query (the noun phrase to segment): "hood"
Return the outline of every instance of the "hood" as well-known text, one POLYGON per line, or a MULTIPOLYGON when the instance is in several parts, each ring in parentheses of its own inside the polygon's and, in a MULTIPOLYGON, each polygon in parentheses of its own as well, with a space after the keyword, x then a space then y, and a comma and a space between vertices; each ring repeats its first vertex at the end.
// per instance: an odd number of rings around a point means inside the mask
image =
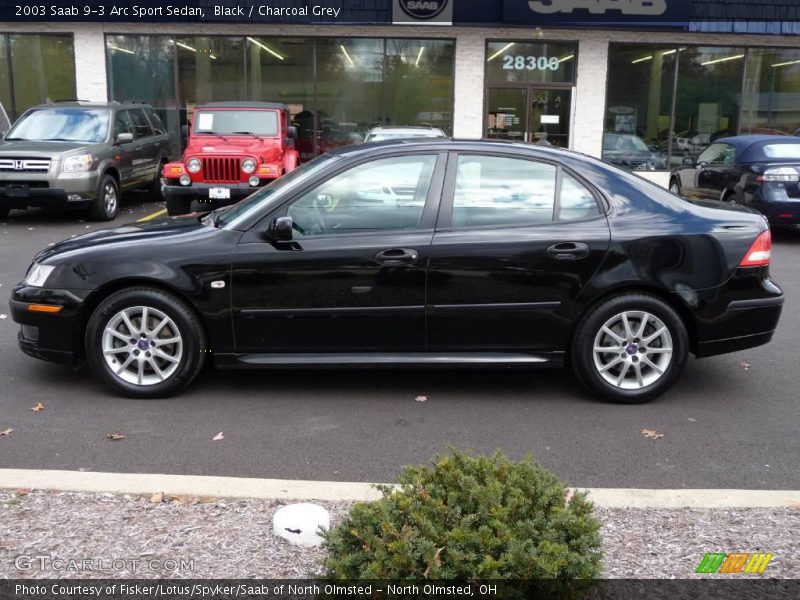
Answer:
POLYGON ((79 150, 90 152, 99 147, 103 147, 102 144, 92 144, 84 142, 35 141, 11 140, 4 140, 0 142, 0 156, 18 156, 23 155, 30 158, 53 158, 63 154, 72 153, 79 150))
POLYGON ((109 229, 91 232, 62 241, 38 253, 34 260, 41 262, 55 259, 66 258, 89 248, 102 252, 103 248, 112 245, 129 245, 132 251, 160 240, 182 235, 190 235, 203 231, 208 231, 209 227, 199 222, 199 214, 178 216, 142 223, 133 223, 109 229))
POLYGON ((198 157, 207 156, 252 156, 266 159, 267 162, 279 159, 281 155, 279 138, 244 136, 231 136, 227 137, 211 136, 199 136, 192 139, 184 154, 186 158, 194 156, 198 157))

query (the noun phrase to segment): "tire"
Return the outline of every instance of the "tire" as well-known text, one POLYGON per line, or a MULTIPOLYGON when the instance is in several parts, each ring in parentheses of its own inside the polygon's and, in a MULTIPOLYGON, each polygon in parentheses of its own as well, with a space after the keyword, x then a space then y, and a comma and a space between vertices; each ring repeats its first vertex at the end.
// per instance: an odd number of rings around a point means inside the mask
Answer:
POLYGON ((689 341, 685 325, 673 308, 657 297, 642 293, 630 293, 616 296, 606 300, 590 310, 582 319, 574 335, 570 351, 570 362, 576 376, 585 387, 607 401, 630 404, 647 402, 663 394, 674 384, 684 367, 688 356, 689 341), (595 352, 596 347, 614 349, 610 352, 595 352), (625 334, 625 318, 627 318, 629 334, 625 334), (663 326, 664 332, 652 338, 663 326), (640 327, 644 321, 645 330, 642 335, 640 327))
POLYGON ((174 216, 188 214, 191 212, 191 201, 184 198, 167 196, 165 201, 167 213, 170 216, 174 216))
POLYGON ((159 167, 154 180, 148 188, 148 192, 149 200, 156 202, 161 202, 165 198, 163 198, 161 182, 163 168, 165 163, 162 162, 159 167))
POLYGON ((676 195, 681 196, 682 196, 680 182, 676 179, 671 179, 669 187, 669 191, 676 195))
POLYGON ((130 288, 116 292, 101 302, 90 317, 84 337, 87 360, 93 372, 106 386, 119 395, 137 399, 164 398, 176 394, 190 384, 201 370, 208 350, 203 326, 190 306, 170 293, 150 288, 130 288), (146 320, 148 333, 141 333, 141 323, 144 309, 148 310, 146 320), (106 354, 108 349, 120 351, 106 354), (160 349, 160 355, 153 350, 160 349))
POLYGON ((105 174, 100 180, 96 198, 89 208, 89 218, 94 221, 109 221, 114 219, 117 215, 119 211, 120 198, 119 187, 116 181, 111 175, 105 174))

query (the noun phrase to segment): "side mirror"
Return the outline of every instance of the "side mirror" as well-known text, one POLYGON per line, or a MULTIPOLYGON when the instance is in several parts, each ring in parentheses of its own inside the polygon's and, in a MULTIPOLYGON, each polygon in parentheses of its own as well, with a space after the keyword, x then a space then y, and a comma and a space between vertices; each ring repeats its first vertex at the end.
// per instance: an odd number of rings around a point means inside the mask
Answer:
POLYGON ((682 165, 688 167, 694 167, 695 165, 695 159, 692 157, 686 156, 688 157, 684 157, 682 161, 682 165))
POLYGON ((321 193, 317 195, 315 202, 315 208, 327 210, 333 207, 333 197, 329 194, 325 193, 321 193))
POLYGON ((289 126, 287 129, 287 137, 291 139, 293 139, 297 138, 298 134, 297 129, 295 126, 289 126))
POLYGON ((131 143, 134 141, 134 137, 132 133, 124 132, 117 135, 116 142, 118 144, 122 144, 131 143))
POLYGON ((270 239, 277 241, 288 241, 292 240, 293 234, 293 221, 291 217, 286 216, 273 219, 268 228, 267 233, 270 239))

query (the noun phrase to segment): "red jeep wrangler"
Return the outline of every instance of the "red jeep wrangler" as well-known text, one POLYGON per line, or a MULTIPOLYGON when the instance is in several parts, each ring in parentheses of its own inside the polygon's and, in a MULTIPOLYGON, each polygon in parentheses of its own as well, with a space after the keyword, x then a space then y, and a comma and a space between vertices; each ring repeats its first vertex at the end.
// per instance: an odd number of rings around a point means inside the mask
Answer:
POLYGON ((297 167, 299 156, 293 145, 297 130, 289 124, 289 109, 285 104, 262 102, 216 102, 197 106, 188 125, 188 143, 181 162, 168 163, 163 168, 162 190, 169 215, 185 214, 191 212, 191 202, 195 200, 217 206, 233 203, 297 167))

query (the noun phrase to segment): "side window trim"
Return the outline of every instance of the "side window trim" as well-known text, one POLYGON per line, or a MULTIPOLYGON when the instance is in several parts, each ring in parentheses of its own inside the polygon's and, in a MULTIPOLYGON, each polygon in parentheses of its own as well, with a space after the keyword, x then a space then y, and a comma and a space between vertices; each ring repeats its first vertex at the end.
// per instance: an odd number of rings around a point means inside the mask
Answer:
POLYGON ((439 209, 447 161, 448 152, 440 150, 432 150, 428 152, 419 153, 410 151, 393 153, 376 157, 365 157, 357 162, 344 165, 334 171, 326 173, 299 189, 252 227, 250 231, 260 231, 274 218, 286 216, 290 206, 315 188, 347 171, 379 160, 424 154, 436 156, 427 195, 418 227, 411 229, 399 229, 373 230, 355 233, 314 235, 308 238, 313 240, 334 239, 344 239, 355 237, 373 236, 378 234, 395 235, 406 233, 420 233, 428 231, 433 231, 439 209))

